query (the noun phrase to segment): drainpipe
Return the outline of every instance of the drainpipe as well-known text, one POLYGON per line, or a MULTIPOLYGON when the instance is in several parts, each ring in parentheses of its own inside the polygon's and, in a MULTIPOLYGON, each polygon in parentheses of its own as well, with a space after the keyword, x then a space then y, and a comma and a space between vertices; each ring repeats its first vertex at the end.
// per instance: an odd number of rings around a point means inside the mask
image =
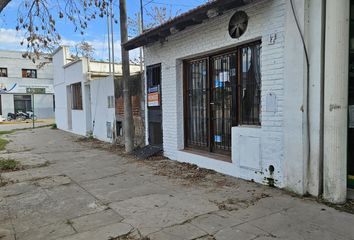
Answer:
POLYGON ((325 39, 326 19, 326 1, 323 1, 322 8, 321 13, 322 11, 322 20, 321 39, 322 45, 321 50, 322 54, 321 61, 321 74, 320 79, 321 77, 320 88, 320 136, 319 157, 319 195, 320 197, 323 193, 323 173, 324 145, 324 83, 325 85, 324 80, 325 58, 325 47, 326 43, 325 39))
POLYGON ((323 138, 324 142, 323 175, 323 198, 333 203, 342 203, 346 201, 347 185, 347 135, 348 87, 348 73, 349 67, 348 58, 349 44, 350 0, 344 0, 338 1, 326 0, 325 50, 324 77, 324 134, 323 138))
MULTIPOLYGON (((306 123, 304 127, 303 134, 303 141, 304 139, 303 146, 304 152, 303 159, 304 157, 303 167, 303 171, 302 169, 303 175, 302 177, 303 181, 303 191, 305 194, 308 193, 310 175, 309 174, 310 169, 311 151, 312 150, 311 145, 311 136, 310 113, 310 63, 309 54, 305 37, 306 31, 305 33, 306 24, 304 24, 302 30, 300 25, 301 25, 299 20, 295 9, 296 7, 293 1, 294 0, 290 0, 290 4, 296 27, 300 36, 304 54, 305 56, 306 72, 306 76, 304 84, 304 88, 303 97, 304 95, 303 104, 303 111, 305 112, 303 121, 306 123)), ((309 8, 307 1, 306 0, 305 4, 301 5, 304 9, 304 20, 308 16, 309 8)))

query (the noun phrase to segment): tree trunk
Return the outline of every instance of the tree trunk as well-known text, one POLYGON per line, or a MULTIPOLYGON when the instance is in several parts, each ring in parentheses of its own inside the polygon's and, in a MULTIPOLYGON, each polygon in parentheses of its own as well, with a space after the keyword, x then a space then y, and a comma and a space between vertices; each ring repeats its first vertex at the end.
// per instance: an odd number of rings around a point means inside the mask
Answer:
POLYGON ((0 14, 2 11, 11 0, 0 0, 0 14))
MULTIPOLYGON (((124 129, 125 145, 125 151, 128 153, 132 152, 134 148, 134 127, 132 109, 132 103, 130 90, 129 83, 130 69, 129 56, 129 52, 125 50, 121 44, 122 62, 123 78, 123 86, 124 108, 124 121, 123 125, 124 129)), ((127 23, 126 0, 120 0, 120 23, 121 39, 121 43, 122 44, 128 41, 127 23)))

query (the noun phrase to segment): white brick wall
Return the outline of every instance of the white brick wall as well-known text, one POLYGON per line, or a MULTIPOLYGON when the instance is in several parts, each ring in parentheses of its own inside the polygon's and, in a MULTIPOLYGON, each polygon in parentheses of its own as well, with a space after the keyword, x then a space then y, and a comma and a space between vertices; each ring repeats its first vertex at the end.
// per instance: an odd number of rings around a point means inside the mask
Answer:
POLYGON ((205 162, 197 160, 198 157, 185 159, 181 159, 181 149, 183 149, 183 112, 182 71, 181 60, 219 50, 243 44, 258 39, 262 40, 261 70, 262 74, 262 106, 265 106, 267 93, 272 92, 277 96, 277 113, 265 112, 265 108, 262 109, 261 144, 262 173, 272 164, 275 168, 275 177, 278 186, 283 186, 282 173, 283 147, 283 113, 284 79, 284 37, 285 11, 286 4, 285 0, 268 0, 266 1, 258 1, 251 5, 241 8, 249 15, 249 21, 246 33, 239 39, 233 39, 229 37, 228 30, 229 19, 236 10, 230 11, 222 16, 211 19, 200 25, 194 26, 169 37, 166 42, 153 44, 145 47, 145 58, 146 66, 162 63, 162 95, 163 117, 163 138, 165 155, 172 159, 195 163, 232 175, 262 182, 267 173, 260 174, 249 171, 239 170, 237 163, 229 164, 213 160, 209 161, 205 158, 205 162), (269 34, 276 34, 276 42, 272 45, 268 44, 269 34))

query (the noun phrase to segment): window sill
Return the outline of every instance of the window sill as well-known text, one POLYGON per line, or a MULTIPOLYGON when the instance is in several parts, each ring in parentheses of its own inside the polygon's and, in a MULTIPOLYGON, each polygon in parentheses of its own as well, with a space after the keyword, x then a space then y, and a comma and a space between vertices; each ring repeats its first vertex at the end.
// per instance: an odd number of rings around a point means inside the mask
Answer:
POLYGON ((243 128, 254 128, 259 129, 263 126, 259 125, 239 125, 237 126, 232 126, 232 128, 236 127, 243 128))
POLYGON ((201 156, 209 158, 214 160, 221 161, 225 162, 232 163, 231 155, 226 155, 215 153, 213 153, 201 150, 190 148, 186 148, 180 151, 184 152, 201 156))

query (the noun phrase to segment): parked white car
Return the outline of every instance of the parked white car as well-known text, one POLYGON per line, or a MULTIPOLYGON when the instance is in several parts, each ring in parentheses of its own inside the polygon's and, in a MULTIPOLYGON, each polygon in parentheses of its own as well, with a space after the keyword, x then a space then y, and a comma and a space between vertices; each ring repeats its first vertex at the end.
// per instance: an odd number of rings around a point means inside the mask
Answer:
POLYGON ((0 116, 0 122, 2 122, 6 121, 6 118, 2 118, 4 117, 1 115, 0 116))

